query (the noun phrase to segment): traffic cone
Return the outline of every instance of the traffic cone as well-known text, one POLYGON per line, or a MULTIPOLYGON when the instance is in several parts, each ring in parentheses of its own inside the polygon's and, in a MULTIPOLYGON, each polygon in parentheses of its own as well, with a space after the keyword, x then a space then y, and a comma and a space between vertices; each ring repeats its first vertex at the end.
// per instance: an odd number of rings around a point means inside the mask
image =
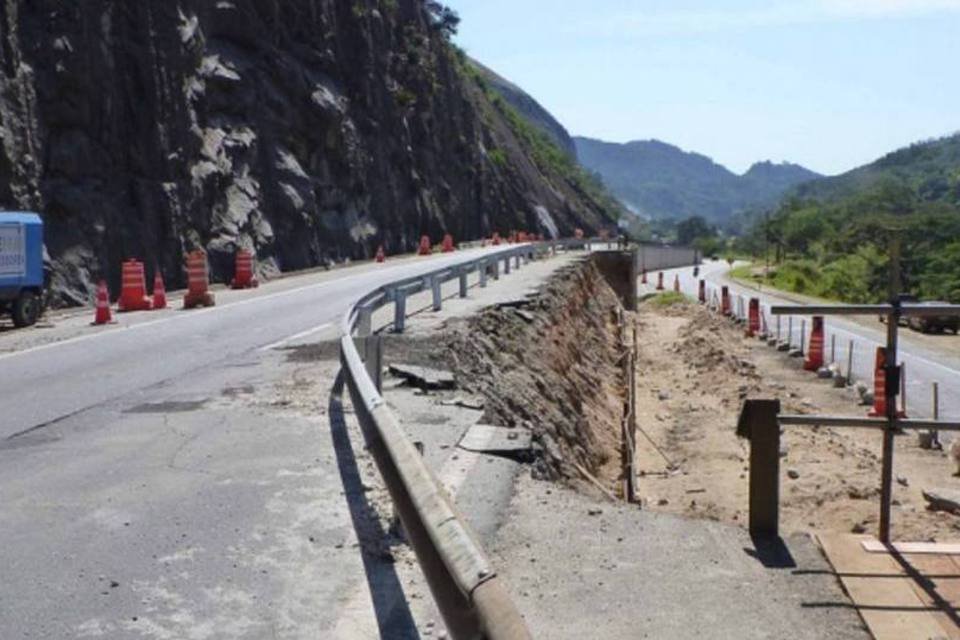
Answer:
POLYGON ((810 339, 810 343, 806 360, 803 366, 803 370, 816 372, 824 366, 824 320, 822 316, 814 316, 810 339))
POLYGON ((98 284, 96 295, 96 303, 95 318, 92 325, 100 325, 113 323, 110 305, 108 288, 105 280, 101 280, 98 284))
POLYGON ((167 299, 163 279, 159 268, 156 269, 153 287, 153 309, 156 310, 167 308, 167 299))
POLYGON ((648 280, 646 268, 642 270, 641 280, 641 284, 645 284, 644 285, 648 284, 648 280))
POLYGON ((449 253, 455 251, 453 239, 451 234, 445 234, 442 243, 441 251, 444 253, 449 253))
POLYGON ((721 314, 725 316, 731 316, 731 310, 729 290, 727 286, 722 286, 721 291, 721 314))
POLYGON ((214 295, 209 291, 209 276, 206 253, 202 250, 196 250, 187 254, 188 290, 183 300, 183 309, 190 309, 199 306, 211 307, 215 305, 214 295))
POLYGON ((131 258, 122 264, 121 294, 118 303, 118 311, 122 312, 150 310, 152 305, 151 300, 147 297, 145 285, 145 277, 143 263, 131 258))
POLYGON ((384 245, 380 245, 377 250, 375 260, 377 263, 381 263, 385 262, 385 254, 383 246, 384 245))
POLYGON ((679 276, 675 274, 675 279, 673 289, 675 293, 680 293, 681 289, 680 290, 680 285, 679 276))
POLYGON ((658 277, 658 283, 656 287, 657 292, 658 291, 662 291, 665 289, 664 284, 664 276, 663 272, 659 272, 658 277))
MULTIPOLYGON (((868 414, 869 417, 885 417, 887 409, 886 388, 886 347, 878 347, 876 352, 875 369, 874 402, 873 408, 868 414)), ((897 416, 901 418, 906 418, 905 411, 898 411, 897 416)))
POLYGON ((700 304, 706 304, 707 299, 706 296, 706 291, 705 280, 701 279, 699 282, 698 300, 700 304))
POLYGON ((584 237, 584 232, 582 229, 578 228, 576 229, 575 230, 574 237, 577 239, 583 239, 584 237))
POLYGON ((491 242, 493 246, 497 246, 501 245, 502 241, 499 232, 494 232, 492 238, 491 242))

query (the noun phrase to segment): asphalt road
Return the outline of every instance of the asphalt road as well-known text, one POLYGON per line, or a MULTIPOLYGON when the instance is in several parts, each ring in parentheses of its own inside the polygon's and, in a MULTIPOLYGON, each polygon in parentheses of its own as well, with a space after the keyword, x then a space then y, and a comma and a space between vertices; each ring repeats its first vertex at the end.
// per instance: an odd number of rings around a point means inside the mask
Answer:
POLYGON ((189 312, 177 310, 125 315, 118 326, 90 328, 86 319, 33 333, 7 332, 0 338, 0 436, 0 638, 142 638, 208 640, 214 638, 368 638, 357 630, 375 611, 374 637, 418 638, 395 562, 381 547, 383 535, 365 500, 376 487, 375 469, 362 447, 351 448, 343 425, 332 419, 337 409, 330 390, 338 365, 335 348, 307 362, 283 346, 325 340, 333 346, 340 318, 352 300, 384 282, 425 272, 492 249, 480 249, 426 259, 410 259, 288 278, 252 291, 218 293, 218 308, 189 312), (11 350, 10 343, 24 340, 31 346, 11 350))
MULTIPOLYGON (((945 344, 959 340, 953 334, 927 337, 922 338, 904 327, 900 334, 900 359, 905 365, 907 381, 907 408, 909 417, 928 418, 933 415, 932 386, 936 381, 940 388, 940 419, 960 420, 960 358, 955 355, 955 349, 948 349, 945 344), (945 347, 937 348, 936 341, 942 341, 945 347)), ((875 350, 886 342, 885 326, 871 317, 868 322, 860 323, 839 317, 825 319, 825 355, 829 363, 831 336, 836 336, 836 359, 846 374, 850 342, 853 341, 853 368, 856 379, 865 381, 872 387, 875 350)), ((748 288, 727 277, 728 264, 718 261, 702 264, 700 276, 707 281, 708 298, 723 285, 729 286, 732 297, 744 296, 744 306, 750 297, 758 297, 772 332, 776 333, 776 318, 770 315, 771 304, 797 304, 771 292, 748 288)), ((806 329, 805 343, 809 343, 810 316, 796 315, 792 321, 792 332, 788 331, 791 318, 783 317, 780 322, 780 331, 784 340, 791 335, 791 344, 800 346, 802 329, 806 329)), ((679 276, 682 292, 696 297, 698 284, 690 267, 664 271, 666 288, 672 288, 675 276, 679 276)), ((860 414, 860 408, 851 408, 851 415, 860 414)), ((657 276, 650 273, 652 285, 657 276)))
POLYGON ((401 263, 356 273, 346 269, 341 276, 315 283, 310 276, 249 292, 245 297, 208 310, 176 311, 156 319, 149 313, 136 314, 137 319, 125 326, 84 334, 53 343, 0 355, 0 440, 50 424, 114 398, 177 379, 190 372, 331 324, 337 324, 350 302, 366 292, 389 281, 412 276, 463 260, 465 256, 493 252, 492 248, 467 251, 453 255, 401 263))

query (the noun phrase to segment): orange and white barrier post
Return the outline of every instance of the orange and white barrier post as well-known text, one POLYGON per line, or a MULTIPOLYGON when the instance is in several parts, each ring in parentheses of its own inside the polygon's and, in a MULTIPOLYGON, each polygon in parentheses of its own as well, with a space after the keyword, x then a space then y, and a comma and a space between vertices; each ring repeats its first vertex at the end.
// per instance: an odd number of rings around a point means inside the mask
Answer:
POLYGON ((662 291, 665 289, 664 284, 664 276, 663 272, 659 272, 658 277, 658 282, 656 288, 657 291, 662 291))
POLYGON ((806 359, 803 365, 804 370, 816 372, 824 366, 824 318, 821 316, 814 316, 811 331, 809 348, 806 359))
POLYGON ((748 338, 756 337, 759 333, 761 329, 760 324, 760 301, 756 298, 750 298, 748 310, 748 322, 747 329, 745 333, 748 338))
POLYGON ((151 310, 152 306, 151 301, 147 296, 145 284, 145 275, 143 263, 135 259, 128 259, 122 266, 121 294, 118 303, 118 311, 123 312, 151 310))
POLYGON ((430 255, 432 252, 432 245, 428 235, 423 235, 421 238, 418 250, 418 255, 423 256, 430 255))
POLYGON ((706 291, 706 282, 702 278, 699 282, 698 298, 699 304, 706 304, 707 300, 706 291))
POLYGON ((188 253, 187 258, 188 290, 183 302, 184 309, 189 309, 201 306, 209 307, 215 305, 214 295, 209 291, 209 276, 206 253, 199 249, 188 253))
MULTIPOLYGON (((872 410, 868 414, 869 417, 886 417, 887 407, 886 382, 886 347, 878 347, 876 352, 875 369, 874 402, 872 410)), ((906 415, 904 411, 898 411, 897 416, 905 419, 906 415)))
POLYGON ((231 289, 237 289, 256 288, 259 284, 254 275, 254 257, 253 253, 245 249, 241 249, 237 251, 235 258, 235 274, 231 284, 231 289))
POLYGON ((721 305, 720 309, 722 315, 727 316, 731 316, 731 310, 729 290, 728 286, 722 286, 721 291, 721 305))

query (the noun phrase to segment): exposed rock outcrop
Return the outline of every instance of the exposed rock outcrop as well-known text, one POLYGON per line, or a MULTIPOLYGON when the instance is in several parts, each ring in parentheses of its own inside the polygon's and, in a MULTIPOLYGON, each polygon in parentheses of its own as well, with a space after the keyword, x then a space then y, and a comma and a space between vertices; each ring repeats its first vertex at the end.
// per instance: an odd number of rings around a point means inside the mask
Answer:
POLYGON ((537 160, 465 70, 466 59, 451 46, 423 0, 164 0, 60 2, 56 0, 0 0, 0 207, 38 210, 44 215, 55 286, 62 302, 86 301, 95 279, 106 275, 116 287, 121 259, 132 255, 161 266, 170 284, 183 285, 183 253, 198 246, 209 250, 214 276, 225 280, 232 271, 232 254, 239 245, 257 250, 263 271, 292 269, 370 256, 381 242, 389 252, 412 249, 423 233, 437 240, 447 231, 459 240, 516 229, 565 234, 577 227, 592 230, 609 223, 610 211, 567 178, 537 160))

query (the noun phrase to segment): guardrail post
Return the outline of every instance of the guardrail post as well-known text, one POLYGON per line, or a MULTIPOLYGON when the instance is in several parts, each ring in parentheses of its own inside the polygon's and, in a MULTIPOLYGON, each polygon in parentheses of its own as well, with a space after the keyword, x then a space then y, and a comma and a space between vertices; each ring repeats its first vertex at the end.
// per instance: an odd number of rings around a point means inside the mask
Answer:
POLYGON ((500 274, 499 259, 494 258, 491 265, 493 269, 493 276, 495 280, 499 280, 500 274))
POLYGON ((430 285, 432 292, 432 307, 433 311, 438 312, 442 309, 441 279, 435 276, 430 278, 430 285))
POLYGON ((780 400, 746 400, 741 411, 737 429, 737 435, 750 439, 749 488, 749 530, 751 534, 774 536, 778 536, 779 498, 780 427, 777 420, 780 409, 780 400))
POLYGON ((468 294, 468 275, 469 271, 467 267, 461 267, 459 270, 459 298, 466 298, 468 294))
POLYGON ((398 288, 394 294, 394 305, 395 309, 394 318, 394 333, 402 333, 405 327, 406 305, 406 293, 398 288))
POLYGON ((358 309, 357 322, 357 335, 360 337, 365 337, 370 335, 372 330, 372 309, 368 306, 363 306, 358 309))
POLYGON ((487 287, 488 268, 489 266, 486 261, 480 261, 478 266, 479 272, 479 285, 482 289, 487 287))
POLYGON ((515 268, 519 270, 521 267, 521 254, 518 253, 515 258, 516 260, 515 268))
POLYGON ((383 371, 382 342, 382 336, 378 335, 368 335, 363 339, 364 343, 364 350, 363 361, 367 372, 374 384, 378 392, 382 393, 382 375, 383 371))
POLYGON ((504 260, 504 273, 505 275, 509 275, 511 271, 510 261, 510 257, 508 255, 504 260))

